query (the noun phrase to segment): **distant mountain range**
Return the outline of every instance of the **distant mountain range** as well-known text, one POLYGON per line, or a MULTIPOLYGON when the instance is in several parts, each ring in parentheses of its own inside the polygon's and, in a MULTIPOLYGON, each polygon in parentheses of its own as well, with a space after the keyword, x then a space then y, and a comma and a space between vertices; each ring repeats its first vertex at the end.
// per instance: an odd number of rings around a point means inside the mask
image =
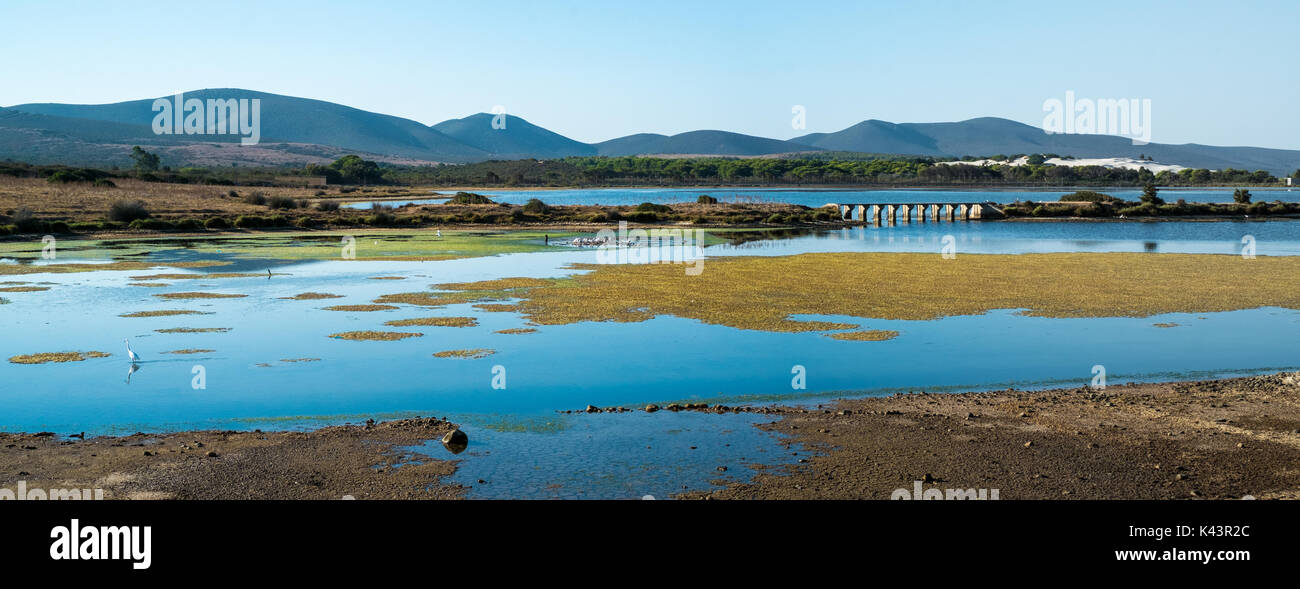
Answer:
POLYGON ((260 142, 255 146, 240 146, 238 135, 157 135, 152 130, 154 98, 103 105, 40 103, 0 108, 0 158, 33 163, 128 166, 130 147, 136 144, 160 153, 166 165, 294 165, 327 161, 347 153, 359 153, 371 159, 393 163, 464 163, 496 159, 548 159, 569 156, 628 156, 632 155, 757 157, 827 151, 948 157, 1051 153, 1081 157, 1151 157, 1160 162, 1198 168, 1267 170, 1275 174, 1288 174, 1300 167, 1300 151, 1249 147, 1222 147, 1192 144, 1149 144, 1135 147, 1128 138, 1101 135, 1049 134, 1035 127, 1000 118, 980 118, 948 123, 892 123, 870 119, 834 133, 813 133, 785 141, 717 130, 701 130, 672 135, 641 133, 592 144, 576 141, 515 116, 506 116, 504 129, 493 128, 493 114, 481 113, 428 126, 415 121, 321 101, 239 89, 209 89, 185 93, 185 99, 261 99, 260 142))

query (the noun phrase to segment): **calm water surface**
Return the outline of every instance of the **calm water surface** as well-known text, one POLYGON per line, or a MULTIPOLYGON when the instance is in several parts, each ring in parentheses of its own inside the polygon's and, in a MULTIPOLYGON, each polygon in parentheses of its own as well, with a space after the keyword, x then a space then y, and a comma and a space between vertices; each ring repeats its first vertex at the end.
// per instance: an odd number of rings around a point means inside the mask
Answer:
MULTIPOLYGON (((382 294, 423 290, 433 284, 516 276, 549 277, 569 275, 571 263, 596 261, 594 251, 558 245, 547 251, 438 262, 286 261, 242 260, 240 268, 255 271, 275 262, 276 277, 176 280, 167 288, 127 287, 130 277, 155 271, 109 271, 5 277, 50 286, 47 292, 5 293, 0 356, 70 350, 111 352, 114 356, 74 363, 28 366, 0 362, 0 430, 100 434, 197 428, 280 429, 416 415, 446 416, 463 424, 472 441, 455 479, 473 487, 472 496, 638 497, 706 487, 721 475, 748 478, 746 466, 794 459, 771 435, 750 426, 758 417, 670 414, 561 415, 558 410, 680 401, 813 403, 834 397, 874 395, 913 390, 942 391, 1086 385, 1094 365, 1105 364, 1110 382, 1163 380, 1267 372, 1300 367, 1294 344, 1300 333, 1300 312, 1274 308, 1136 318, 1053 319, 1021 316, 1015 309, 922 322, 810 316, 798 320, 830 320, 902 333, 886 342, 838 342, 821 333, 774 333, 740 330, 666 315, 643 322, 529 326, 518 314, 484 312, 468 304, 436 309, 409 307, 377 312, 333 312, 323 306, 367 303, 382 294), (427 316, 474 316, 476 327, 385 328, 384 321, 427 316), (331 339, 329 334, 354 330, 420 331, 425 336, 394 342, 359 342, 331 339), (247 294, 239 299, 164 301, 152 295, 182 290, 247 294), (119 314, 156 309, 192 309, 210 314, 151 318, 121 318, 119 314), (484 359, 438 359, 435 351, 488 348, 497 352, 484 359), (162 334, 155 330, 176 327, 229 327, 228 333, 162 334), (344 296, 315 302, 281 299, 308 290, 344 296), (806 368, 807 389, 791 390, 791 368, 806 368), (130 375, 123 338, 144 358, 130 375), (496 366, 506 370, 506 389, 491 387, 496 366), (495 330, 535 326, 537 333, 507 336, 495 330), (206 389, 192 388, 196 366, 206 375, 206 389), (184 347, 215 351, 193 355, 163 354, 184 347), (374 276, 402 276, 406 280, 368 280, 374 276)), ((959 254, 1083 251, 1238 253, 1245 234, 1255 238, 1258 255, 1300 255, 1300 222, 1233 222, 1089 223, 991 222, 920 224, 787 234, 724 232, 725 242, 704 249, 708 256, 773 255, 836 251, 934 251, 946 234, 954 237, 959 254)), ((438 445, 419 450, 448 457, 438 445)))

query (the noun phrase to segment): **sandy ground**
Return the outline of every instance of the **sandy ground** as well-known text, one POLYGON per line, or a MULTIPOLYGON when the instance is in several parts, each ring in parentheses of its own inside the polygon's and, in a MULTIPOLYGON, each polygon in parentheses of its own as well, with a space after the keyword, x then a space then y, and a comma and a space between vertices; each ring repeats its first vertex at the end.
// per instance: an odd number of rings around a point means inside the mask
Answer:
POLYGON ((0 434, 0 488, 16 489, 18 481, 26 481, 27 489, 101 488, 105 499, 342 499, 346 494, 358 499, 448 499, 461 497, 462 488, 438 483, 455 470, 455 462, 408 456, 396 448, 439 439, 456 426, 434 418, 418 418, 366 425, 330 427, 310 432, 236 432, 202 431, 160 435, 138 434, 122 437, 100 437, 83 440, 46 434, 0 434))
POLYGON ((782 408, 781 417, 763 428, 789 435, 784 440, 823 450, 791 466, 767 468, 750 482, 686 497, 720 499, 889 499, 896 489, 914 490, 916 480, 926 489, 998 489, 1000 499, 1107 499, 1300 498, 1300 373, 1224 380, 1027 392, 1015 391, 957 394, 913 394, 838 402, 813 410, 782 408))

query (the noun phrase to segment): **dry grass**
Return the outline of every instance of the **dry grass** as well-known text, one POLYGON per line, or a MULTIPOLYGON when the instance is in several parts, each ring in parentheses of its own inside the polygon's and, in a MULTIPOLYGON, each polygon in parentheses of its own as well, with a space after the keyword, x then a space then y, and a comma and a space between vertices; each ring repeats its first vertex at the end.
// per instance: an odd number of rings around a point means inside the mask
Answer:
POLYGON ((827 335, 833 339, 847 341, 884 341, 896 338, 900 333, 892 330, 865 330, 863 331, 840 332, 827 335))
POLYGON ((32 364, 59 363, 83 361, 89 358, 102 358, 110 356, 111 354, 95 351, 82 353, 77 352, 41 353, 26 355, 19 355, 8 358, 9 362, 17 364, 32 364))
POLYGON ((385 322, 386 326, 398 327, 421 326, 464 327, 472 327, 478 325, 477 320, 471 317, 427 317, 423 318, 419 318, 396 320, 385 322))
POLYGON ((164 352, 164 354, 184 355, 211 353, 216 351, 212 349, 178 349, 180 350, 175 350, 164 352))
POLYGON ((370 277, 367 279, 374 280, 405 280, 407 277, 397 276, 377 276, 375 277, 370 277))
POLYGON ((1025 309, 1028 315, 1048 317, 1142 317, 1171 312, 1215 312, 1270 306, 1300 309, 1300 290, 1295 287, 1300 271, 1300 257, 1260 257, 1249 261, 1233 255, 1078 253, 1065 254, 963 255, 952 261, 933 254, 896 253, 832 253, 774 257, 740 257, 709 260, 700 276, 686 276, 681 265, 578 265, 589 272, 511 293, 524 299, 516 308, 536 324, 565 324, 583 321, 642 321, 663 313, 737 328, 784 332, 830 330, 832 323, 793 321, 791 315, 841 314, 864 318, 926 320, 947 316, 979 314, 996 309, 1025 309))
POLYGON ((41 218, 60 218, 75 221, 103 221, 107 219, 107 211, 113 202, 121 200, 140 200, 155 218, 178 218, 200 216, 212 213, 262 215, 269 214, 266 206, 244 203, 242 199, 229 197, 228 193, 233 189, 243 194, 256 191, 268 196, 285 196, 297 199, 311 197, 317 189, 261 187, 240 187, 155 183, 123 178, 113 178, 116 188, 95 187, 85 183, 51 184, 43 179, 0 177, 0 211, 26 207, 38 212, 41 218))
POLYGON ((461 350, 451 350, 434 353, 433 357, 444 358, 469 359, 479 359, 487 357, 495 353, 495 350, 487 349, 463 349, 461 350))
POLYGON ((18 286, 14 287, 0 287, 0 292, 18 293, 33 292, 47 291, 50 287, 36 286, 18 286))
POLYGON ((126 285, 130 286, 140 287, 157 288, 167 287, 172 286, 168 283, 158 283, 136 282, 132 282, 126 285))
POLYGON ((359 305, 340 305, 324 307, 324 310, 333 311, 356 312, 370 312, 399 309, 399 307, 391 305, 375 304, 366 305, 363 304, 359 305))
POLYGON ((320 361, 320 358, 291 358, 287 359, 281 359, 280 362, 287 363, 294 363, 315 362, 320 361))
POLYGON ((159 317, 183 315, 201 315, 210 314, 205 312, 190 310, 157 310, 153 311, 144 311, 122 314, 118 317, 129 318, 136 318, 159 317))
POLYGON ((1179 323, 1167 322, 1160 323, 1154 323, 1153 326, 1159 328, 1171 328, 1179 326, 1179 323))
POLYGON ((177 293, 168 293, 156 294, 152 296, 172 300, 209 299, 216 299, 239 298, 248 296, 244 294, 211 293, 209 292, 179 292, 177 293))
POLYGON ((312 292, 308 292, 295 295, 291 297, 281 297, 282 299, 291 300, 315 300, 337 298, 342 298, 342 295, 312 292))
POLYGON ((533 328, 509 328, 507 329, 499 330, 493 333, 504 334, 521 334, 534 333, 538 331, 533 328))
POLYGON ((398 332, 370 331, 352 331, 347 332, 332 334, 329 337, 337 339, 342 339, 356 341, 395 341, 412 337, 422 337, 424 333, 398 332))

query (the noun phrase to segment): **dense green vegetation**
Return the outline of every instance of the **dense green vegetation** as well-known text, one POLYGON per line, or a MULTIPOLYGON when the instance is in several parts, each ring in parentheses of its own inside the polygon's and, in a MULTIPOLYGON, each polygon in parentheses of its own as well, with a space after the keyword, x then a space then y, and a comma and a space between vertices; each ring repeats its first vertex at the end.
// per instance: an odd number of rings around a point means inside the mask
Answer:
POLYGON ((1267 171, 1187 169, 1179 172, 1117 169, 1096 166, 1049 165, 1043 162, 1056 154, 1032 154, 1027 165, 1015 166, 1006 163, 1020 156, 996 155, 990 165, 950 164, 935 158, 867 155, 776 158, 740 158, 570 157, 553 160, 518 160, 420 166, 397 166, 369 161, 355 155, 347 155, 327 165, 312 164, 299 168, 184 168, 156 167, 156 156, 140 150, 135 168, 129 171, 40 166, 17 163, 0 163, 0 175, 58 177, 51 181, 93 181, 115 177, 133 177, 148 181, 195 184, 269 186, 285 176, 324 177, 332 185, 411 185, 521 187, 532 186, 727 185, 838 185, 1013 186, 1137 186, 1274 185, 1280 181, 1267 171))
POLYGON ((1246 216, 1259 217, 1289 215, 1300 215, 1300 203, 1268 202, 1250 202, 1251 196, 1248 190, 1238 189, 1234 196, 1235 203, 1189 203, 1182 199, 1169 204, 1159 197, 1156 187, 1147 185, 1139 202, 1124 201, 1111 195, 1089 191, 1081 191, 1062 196, 1059 203, 1042 203, 1031 201, 1020 201, 1001 208, 1008 217, 1080 217, 1107 218, 1198 216, 1246 216))

